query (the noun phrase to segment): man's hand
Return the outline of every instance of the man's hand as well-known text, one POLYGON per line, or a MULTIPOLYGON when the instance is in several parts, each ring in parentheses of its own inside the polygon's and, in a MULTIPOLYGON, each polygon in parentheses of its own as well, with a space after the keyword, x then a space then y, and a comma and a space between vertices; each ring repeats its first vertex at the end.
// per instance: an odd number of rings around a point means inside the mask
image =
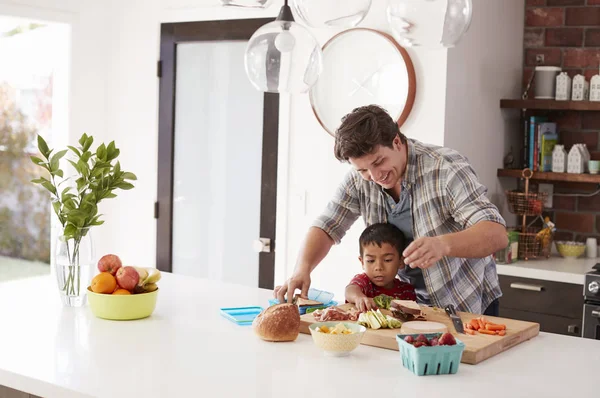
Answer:
POLYGON ((425 269, 430 267, 433 265, 443 257, 448 255, 450 249, 442 237, 422 237, 413 241, 403 252, 404 262, 412 268, 417 268, 425 269))
POLYGON ((370 310, 374 310, 378 308, 373 299, 365 296, 356 299, 355 306, 360 312, 366 312, 370 310))
POLYGON ((296 289, 300 289, 302 298, 308 299, 308 291, 310 287, 311 281, 310 277, 310 273, 295 273, 285 284, 281 286, 277 286, 274 290, 274 295, 278 300, 281 303, 285 302, 287 292, 287 302, 291 304, 296 289))

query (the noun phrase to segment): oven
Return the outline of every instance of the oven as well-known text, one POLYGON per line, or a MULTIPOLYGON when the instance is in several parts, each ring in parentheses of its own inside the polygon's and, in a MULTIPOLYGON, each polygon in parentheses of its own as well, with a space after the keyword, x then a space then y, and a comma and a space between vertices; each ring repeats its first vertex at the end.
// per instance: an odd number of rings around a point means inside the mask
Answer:
POLYGON ((585 275, 584 292, 583 325, 582 337, 593 339, 600 340, 600 264, 597 264, 593 267, 594 271, 589 272, 585 275))

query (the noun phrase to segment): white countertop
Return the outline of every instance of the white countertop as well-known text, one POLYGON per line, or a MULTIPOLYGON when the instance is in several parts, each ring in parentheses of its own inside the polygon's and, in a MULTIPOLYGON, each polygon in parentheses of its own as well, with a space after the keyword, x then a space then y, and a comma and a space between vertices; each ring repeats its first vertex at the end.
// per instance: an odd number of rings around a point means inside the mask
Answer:
POLYGON ((600 369, 600 341, 542 333, 537 337, 476 365, 461 364, 456 375, 417 377, 402 367, 398 351, 361 346, 346 358, 327 358, 314 346, 310 335, 300 335, 297 341, 290 343, 267 343, 254 336, 251 327, 237 326, 219 315, 219 308, 228 306, 267 305, 270 291, 233 286, 165 273, 161 281, 157 308, 152 316, 144 320, 119 322, 96 319, 87 308, 62 308, 51 277, 40 277, 0 284, 0 384, 46 398, 95 397, 185 397, 189 396, 234 397, 352 397, 381 395, 399 397, 477 397, 496 398, 539 396, 593 396, 597 394, 595 380, 600 369))
POLYGON ((568 283, 584 285, 584 275, 591 270, 596 263, 600 263, 600 258, 586 258, 584 257, 576 259, 565 258, 558 256, 552 256, 548 259, 520 260, 512 264, 497 264, 497 271, 498 275, 503 275, 568 283))

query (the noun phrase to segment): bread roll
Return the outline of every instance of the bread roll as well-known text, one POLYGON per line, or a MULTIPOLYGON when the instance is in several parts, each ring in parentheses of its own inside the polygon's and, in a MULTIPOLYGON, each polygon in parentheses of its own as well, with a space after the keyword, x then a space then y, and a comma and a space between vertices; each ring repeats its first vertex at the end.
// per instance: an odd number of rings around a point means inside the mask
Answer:
POLYGON ((299 309, 296 305, 289 303, 283 303, 271 306, 260 313, 253 321, 253 330, 260 338, 266 341, 273 341, 277 342, 288 341, 295 341, 299 333, 300 321, 299 309))

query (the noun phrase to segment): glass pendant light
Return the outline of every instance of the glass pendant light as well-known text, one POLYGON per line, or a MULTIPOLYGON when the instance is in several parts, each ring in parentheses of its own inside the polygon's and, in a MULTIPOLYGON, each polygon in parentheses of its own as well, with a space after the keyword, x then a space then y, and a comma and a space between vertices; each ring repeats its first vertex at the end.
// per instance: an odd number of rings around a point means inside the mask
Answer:
POLYGON ((414 47, 445 48, 454 47, 468 30, 472 15, 472 0, 389 0, 387 11, 387 16, 393 35, 400 44, 406 47, 414 47))
POLYGON ((350 28, 357 26, 362 21, 369 11, 372 1, 370 0, 344 0, 341 2, 338 0, 291 0, 293 10, 296 17, 304 23, 309 26, 317 28, 329 27, 350 28))
POLYGON ((275 93, 303 93, 315 84, 322 69, 322 51, 315 37, 303 26, 295 22, 287 0, 286 0, 276 20, 265 25, 258 29, 249 40, 245 55, 245 67, 247 75, 252 84, 260 91, 275 93))
POLYGON ((272 2, 272 0, 219 0, 223 6, 232 6, 250 8, 265 8, 269 6, 272 2))

